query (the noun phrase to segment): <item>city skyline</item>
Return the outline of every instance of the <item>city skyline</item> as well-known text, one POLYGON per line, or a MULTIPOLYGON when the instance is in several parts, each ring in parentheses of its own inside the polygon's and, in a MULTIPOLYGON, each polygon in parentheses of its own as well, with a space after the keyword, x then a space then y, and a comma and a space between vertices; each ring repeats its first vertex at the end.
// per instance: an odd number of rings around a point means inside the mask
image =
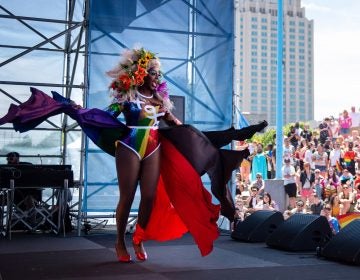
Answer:
POLYGON ((358 50, 360 49, 360 16, 358 12, 360 9, 360 1, 356 0, 336 0, 332 1, 314 0, 302 0, 302 6, 305 7, 306 17, 310 20, 314 20, 314 114, 315 120, 320 120, 325 117, 331 115, 338 117, 339 113, 346 109, 349 111, 353 104, 359 111, 360 103, 360 54, 358 50))

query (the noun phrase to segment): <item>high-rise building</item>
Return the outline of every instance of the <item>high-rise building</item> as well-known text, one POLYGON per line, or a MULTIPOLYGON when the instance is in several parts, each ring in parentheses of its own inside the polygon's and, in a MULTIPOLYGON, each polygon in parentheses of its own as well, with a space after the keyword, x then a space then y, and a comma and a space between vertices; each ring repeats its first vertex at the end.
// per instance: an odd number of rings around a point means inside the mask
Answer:
MULTIPOLYGON (((235 78, 238 82, 238 89, 240 97, 239 109, 243 112, 247 112, 253 117, 258 115, 267 119, 270 125, 274 125, 276 121, 277 70, 277 0, 239 0, 238 7, 239 14, 236 38, 239 48, 240 55, 236 55, 237 59, 236 64, 239 68, 235 78)), ((308 121, 314 119, 314 78, 313 21, 305 18, 305 8, 301 7, 301 0, 283 0, 283 99, 284 124, 299 121, 308 121)))

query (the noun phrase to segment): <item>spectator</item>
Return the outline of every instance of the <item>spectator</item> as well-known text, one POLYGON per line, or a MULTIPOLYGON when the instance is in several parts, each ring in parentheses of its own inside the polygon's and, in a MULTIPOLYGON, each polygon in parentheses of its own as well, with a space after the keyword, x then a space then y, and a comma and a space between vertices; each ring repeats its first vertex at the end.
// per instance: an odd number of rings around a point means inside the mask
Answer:
POLYGON ((339 196, 338 194, 334 194, 330 199, 331 211, 331 215, 335 217, 338 217, 340 214, 340 203, 339 196))
POLYGON ((312 140, 312 136, 313 137, 312 133, 309 128, 309 125, 308 124, 304 124, 304 126, 303 130, 300 134, 301 137, 305 139, 309 142, 313 141, 312 140))
POLYGON ((273 146, 273 144, 268 144, 267 146, 267 150, 265 153, 267 159, 268 169, 267 176, 268 174, 268 179, 272 179, 275 178, 275 164, 276 166, 275 159, 275 152, 273 146))
POLYGON ((234 230, 237 224, 245 219, 245 214, 247 213, 247 209, 244 205, 244 202, 241 195, 236 195, 235 198, 235 216, 233 224, 231 225, 232 229, 233 230, 234 230))
POLYGON ((299 137, 300 140, 301 136, 303 130, 300 126, 300 123, 299 122, 295 122, 294 126, 295 130, 295 132, 299 137))
POLYGON ((295 207, 297 189, 296 182, 296 177, 295 179, 296 174, 294 166, 292 166, 289 158, 288 158, 284 160, 285 164, 282 168, 282 171, 284 182, 285 193, 288 195, 289 199, 289 206, 291 209, 295 207))
POLYGON ((348 169, 343 169, 342 173, 339 179, 340 179, 341 186, 347 182, 350 181, 351 184, 353 181, 353 177, 351 173, 350 173, 348 169))
POLYGON ((347 183, 344 183, 342 187, 342 191, 339 195, 340 204, 340 215, 343 215, 349 212, 350 210, 351 204, 355 203, 354 202, 354 196, 352 191, 347 183))
POLYGON ((336 174, 334 169, 331 167, 330 167, 327 172, 322 182, 323 188, 323 196, 324 200, 328 202, 333 194, 335 194, 338 192, 338 188, 340 190, 339 186, 341 185, 340 182, 339 178, 336 174))
POLYGON ((321 212, 323 208, 324 204, 323 200, 315 193, 313 196, 313 203, 310 204, 310 210, 312 214, 316 215, 320 215, 321 212))
POLYGON ((348 137, 350 133, 350 129, 352 126, 352 120, 350 116, 349 115, 347 110, 344 110, 342 115, 339 118, 340 134, 345 138, 347 138, 348 137))
POLYGON ((351 140, 350 142, 349 140, 347 148, 343 154, 342 154, 341 158, 344 168, 345 168, 352 174, 350 175, 355 175, 355 162, 359 159, 357 153, 353 150, 354 144, 351 140))
POLYGON ((328 156, 326 152, 325 153, 324 148, 322 144, 318 144, 317 149, 313 154, 312 159, 315 165, 315 169, 321 170, 320 171, 322 176, 324 176, 328 165, 328 156))
MULTIPOLYGON (((239 167, 240 173, 240 177, 242 177, 238 179, 239 182, 242 181, 248 184, 250 183, 249 178, 250 173, 251 169, 251 164, 249 160, 245 158, 244 158, 241 163, 239 167)), ((249 149, 249 144, 245 141, 235 141, 235 150, 237 150, 241 151, 247 149, 249 149)))
POLYGON ((310 167, 310 163, 306 162, 304 162, 304 170, 301 172, 300 177, 300 192, 301 198, 305 204, 308 199, 309 203, 313 192, 313 189, 315 180, 315 176, 314 172, 311 171, 310 167))
POLYGON ((358 129, 360 126, 360 112, 356 112, 355 106, 352 106, 349 115, 352 121, 352 123, 351 128, 354 129, 358 129))
POLYGON ((283 214, 284 220, 286 220, 292 216, 292 214, 291 210, 285 210, 283 214))
POLYGON ((251 160, 252 167, 251 170, 251 181, 254 181, 256 178, 256 174, 261 173, 263 179, 267 179, 267 160, 265 154, 264 155, 262 144, 257 144, 257 147, 256 154, 249 157, 251 160))
POLYGON ((296 207, 290 211, 292 212, 290 213, 295 214, 300 213, 305 214, 307 213, 306 209, 305 204, 302 200, 300 200, 296 202, 296 207))
POLYGON ((257 205, 255 206, 255 210, 267 210, 278 211, 279 209, 275 201, 273 200, 272 200, 271 196, 268 192, 264 192, 263 199, 259 201, 257 205))
POLYGON ((290 162, 293 166, 294 164, 294 159, 293 157, 295 152, 295 148, 290 143, 290 139, 289 141, 288 137, 284 137, 283 155, 283 159, 290 159, 290 162))
POLYGON ((314 173, 315 174, 314 187, 315 191, 318 196, 322 198, 323 196, 323 189, 322 182, 324 178, 321 174, 319 169, 316 169, 314 173))
POLYGON ((360 211, 360 199, 359 197, 356 201, 355 205, 354 206, 354 212, 355 212, 359 213, 360 211))
POLYGON ((335 235, 339 232, 340 228, 339 222, 338 222, 337 218, 333 217, 331 214, 331 206, 328 204, 326 204, 323 209, 322 213, 321 214, 326 217, 330 227, 333 235, 335 235))
POLYGON ((337 173, 341 170, 338 169, 341 169, 340 163, 341 161, 341 145, 339 142, 335 142, 334 148, 330 151, 329 160, 329 166, 330 166, 336 169, 337 173))
MULTIPOLYGON (((21 189, 17 188, 15 189, 14 198, 14 202, 21 210, 25 211, 29 211, 34 208, 36 204, 40 202, 42 198, 42 190, 40 189, 26 188, 21 189)), ((17 152, 9 152, 7 155, 7 164, 10 165, 31 165, 31 163, 27 162, 20 161, 20 154, 17 152)))
POLYGON ((257 172, 255 181, 251 183, 251 187, 256 187, 258 190, 258 194, 261 198, 264 192, 265 184, 265 183, 262 177, 262 174, 257 172))
POLYGON ((255 186, 250 188, 250 194, 246 201, 247 208, 249 213, 253 213, 255 211, 255 207, 261 199, 260 198, 258 194, 259 189, 255 186))
POLYGON ((320 135, 319 140, 321 144, 325 144, 325 142, 329 137, 332 138, 331 132, 329 124, 330 124, 330 118, 326 117, 319 125, 319 127, 320 135))
POLYGON ((298 146, 300 138, 299 134, 296 133, 296 128, 294 126, 290 126, 290 130, 287 136, 288 136, 288 139, 291 144, 294 148, 296 150, 298 146))
POLYGON ((337 120, 332 116, 331 115, 330 120, 329 126, 331 131, 332 137, 332 141, 334 142, 338 138, 340 130, 339 124, 337 120))

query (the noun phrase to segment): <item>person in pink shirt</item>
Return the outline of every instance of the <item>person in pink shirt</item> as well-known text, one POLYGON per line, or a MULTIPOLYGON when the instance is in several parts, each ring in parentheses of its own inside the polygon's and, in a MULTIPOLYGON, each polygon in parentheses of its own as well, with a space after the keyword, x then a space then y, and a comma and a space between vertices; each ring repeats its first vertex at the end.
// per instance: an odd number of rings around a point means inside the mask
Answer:
POLYGON ((340 133, 340 134, 344 136, 345 138, 349 136, 350 132, 350 128, 352 127, 352 120, 350 116, 349 115, 347 110, 344 110, 342 116, 339 117, 340 133))

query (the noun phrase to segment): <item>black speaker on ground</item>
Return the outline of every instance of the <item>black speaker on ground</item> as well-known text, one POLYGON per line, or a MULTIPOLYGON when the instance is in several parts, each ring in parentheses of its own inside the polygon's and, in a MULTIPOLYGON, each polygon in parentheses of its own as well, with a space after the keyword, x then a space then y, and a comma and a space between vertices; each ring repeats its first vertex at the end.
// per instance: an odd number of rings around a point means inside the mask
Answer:
POLYGON ((346 262, 355 264, 360 265, 360 220, 354 220, 347 225, 326 244, 320 251, 320 255, 333 260, 346 262))
POLYGON ((236 240, 250 242, 265 242, 266 239, 284 220, 282 213, 277 211, 260 210, 255 212, 246 218, 243 222, 239 222, 232 233, 231 237, 236 240))
POLYGON ((267 238, 266 243, 269 247, 289 251, 315 251, 317 247, 321 247, 327 243, 332 237, 332 233, 327 219, 323 216, 307 214, 294 214, 283 223, 267 238))

